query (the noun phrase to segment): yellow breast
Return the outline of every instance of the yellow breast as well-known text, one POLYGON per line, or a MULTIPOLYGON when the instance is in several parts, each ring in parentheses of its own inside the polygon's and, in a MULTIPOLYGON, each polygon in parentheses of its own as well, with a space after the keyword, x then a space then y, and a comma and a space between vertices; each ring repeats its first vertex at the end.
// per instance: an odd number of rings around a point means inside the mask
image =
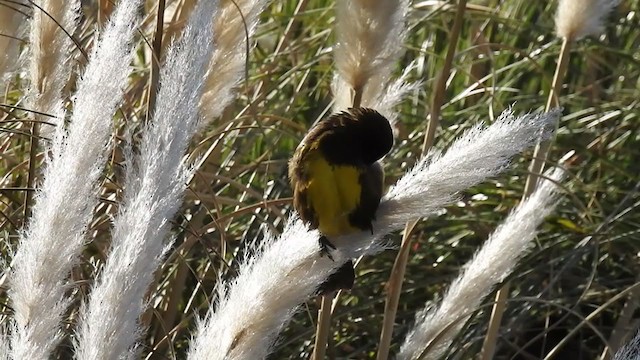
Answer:
POLYGON ((309 181, 307 185, 308 200, 318 217, 320 232, 327 236, 334 236, 346 234, 360 230, 350 225, 348 215, 360 204, 361 186, 359 181, 360 171, 354 166, 330 165, 318 151, 313 151, 307 158, 305 166, 309 181))

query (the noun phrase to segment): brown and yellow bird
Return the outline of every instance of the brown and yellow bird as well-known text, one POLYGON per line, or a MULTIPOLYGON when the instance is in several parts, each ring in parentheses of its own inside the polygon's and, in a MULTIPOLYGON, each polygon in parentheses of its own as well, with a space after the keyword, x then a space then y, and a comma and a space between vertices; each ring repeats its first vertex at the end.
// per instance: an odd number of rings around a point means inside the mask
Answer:
MULTIPOLYGON (((294 207, 303 221, 318 229, 322 235, 320 240, 321 250, 330 256, 328 247, 335 249, 329 238, 364 230, 373 231, 372 222, 382 197, 384 175, 381 165, 377 162, 392 149, 393 143, 393 135, 391 127, 387 119, 375 110, 364 108, 352 108, 347 111, 334 114, 318 123, 309 131, 296 150, 289 164, 289 175, 293 191, 293 198, 294 207)), ((340 289, 351 289, 355 278, 353 264, 350 260, 320 286, 318 293, 324 294, 340 289)))

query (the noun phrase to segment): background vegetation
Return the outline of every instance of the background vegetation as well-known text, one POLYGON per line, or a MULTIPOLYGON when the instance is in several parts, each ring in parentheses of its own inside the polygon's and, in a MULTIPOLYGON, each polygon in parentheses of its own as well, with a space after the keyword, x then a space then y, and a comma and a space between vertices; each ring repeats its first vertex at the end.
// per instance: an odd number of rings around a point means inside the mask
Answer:
MULTIPOLYGON (((639 282, 640 262, 639 162, 640 142, 637 102, 640 97, 640 25, 638 0, 626 0, 614 11, 602 36, 581 40, 574 46, 560 101, 565 110, 550 158, 552 163, 572 150, 571 184, 564 202, 546 223, 534 247, 511 278, 511 293, 500 331, 496 359, 542 359, 560 343, 552 358, 595 359, 602 353, 607 340, 614 349, 639 322, 634 315, 640 300, 638 291, 630 287, 639 282)), ((177 240, 148 294, 152 305, 144 320, 149 327, 144 343, 150 359, 183 358, 197 315, 205 313, 217 280, 232 278, 249 244, 261 241, 266 231, 280 231, 291 210, 286 168, 288 159, 308 128, 331 110, 332 48, 335 43, 333 2, 324 0, 275 0, 264 11, 246 69, 249 76, 239 90, 240 97, 192 143, 191 158, 204 157, 174 225, 177 240)), ((444 148, 465 129, 481 120, 489 122, 510 105, 519 113, 544 109, 561 44, 554 34, 555 2, 504 0, 470 1, 447 86, 435 147, 444 148)), ((520 200, 530 154, 525 154, 502 176, 469 190, 460 202, 417 226, 400 302, 392 351, 406 334, 416 310, 439 297, 464 264, 495 227, 520 200)), ((444 60, 456 8, 445 1, 414 1, 405 53, 397 68, 398 74, 413 63, 409 78, 424 83, 399 106, 398 140, 385 165, 388 184, 410 168, 420 153, 435 80, 444 60)), ((125 123, 143 124, 146 117, 151 55, 149 47, 155 25, 155 2, 148 2, 135 64, 136 68, 114 127, 109 169, 104 179, 100 205, 96 210, 83 260, 73 271, 76 299, 85 294, 108 249, 110 220, 121 194, 122 139, 125 123)), ((31 112, 22 108, 22 78, 18 75, 7 84, 0 109, 0 236, 3 255, 11 252, 24 221, 28 185, 31 112)), ((342 296, 334 317, 329 355, 338 358, 375 358, 384 308, 385 285, 397 251, 389 250, 358 264, 356 288, 342 296)), ((310 300, 283 332, 273 358, 307 358, 312 350, 317 304, 310 300)), ((472 318, 453 346, 448 358, 471 358, 480 351, 490 315, 492 295, 472 318)), ((103 2, 83 4, 84 16, 75 37, 80 48, 91 48, 95 26, 102 24, 111 6, 103 2)), ((167 1, 167 6, 190 7, 191 0, 167 1)), ((4 312, 11 312, 3 291, 0 296, 4 312)), ((171 37, 173 23, 168 20, 164 32, 171 37)), ((68 326, 72 329, 76 314, 70 310, 68 326)), ((77 63, 86 61, 77 50, 77 63)), ((399 245, 399 234, 389 240, 399 245)), ((64 347, 58 356, 68 357, 64 347)))

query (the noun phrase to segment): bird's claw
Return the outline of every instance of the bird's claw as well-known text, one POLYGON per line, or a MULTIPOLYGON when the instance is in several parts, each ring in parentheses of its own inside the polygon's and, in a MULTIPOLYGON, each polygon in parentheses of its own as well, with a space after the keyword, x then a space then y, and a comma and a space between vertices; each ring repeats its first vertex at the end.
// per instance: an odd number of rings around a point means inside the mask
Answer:
POLYGON ((336 247, 330 242, 326 236, 322 235, 319 239, 320 249, 320 255, 321 257, 325 255, 331 260, 334 261, 333 257, 330 252, 332 250, 336 250, 336 247))

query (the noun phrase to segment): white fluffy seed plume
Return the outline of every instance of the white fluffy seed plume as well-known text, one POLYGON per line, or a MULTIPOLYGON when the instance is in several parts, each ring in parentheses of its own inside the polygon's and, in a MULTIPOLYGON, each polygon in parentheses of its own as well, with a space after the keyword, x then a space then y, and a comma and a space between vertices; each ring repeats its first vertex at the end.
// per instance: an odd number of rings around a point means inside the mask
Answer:
POLYGON ((556 183, 562 181, 564 170, 557 168, 545 174, 551 181, 545 180, 532 195, 519 205, 494 232, 481 248, 465 266, 458 278, 454 281, 438 306, 426 308, 417 314, 414 326, 405 340, 397 357, 398 360, 417 359, 424 355, 430 359, 439 359, 445 354, 452 341, 469 318, 495 286, 506 278, 529 249, 536 234, 536 229, 555 207, 558 197, 557 191, 559 188, 556 183))
MULTIPOLYGON (((28 93, 32 109, 45 114, 58 114, 62 112, 62 90, 69 80, 72 68, 68 62, 68 60, 75 45, 71 38, 77 26, 79 16, 80 2, 76 0, 62 2, 57 0, 42 0, 33 2, 33 17, 30 25, 30 61, 29 68, 31 84, 28 93)), ((54 117, 46 117, 36 114, 35 119, 56 124, 62 120, 54 117)), ((45 125, 42 129, 42 134, 46 137, 53 133, 53 128, 45 125)))
POLYGON ((190 360, 239 359, 263 359, 269 354, 278 334, 294 313, 300 303, 309 298, 321 282, 329 276, 332 271, 347 260, 339 254, 334 255, 335 262, 319 255, 317 231, 309 231, 301 221, 294 219, 285 229, 279 239, 271 236, 266 239, 254 256, 241 265, 238 277, 225 287, 221 286, 217 298, 216 311, 210 311, 206 318, 200 322, 188 356, 190 360))
POLYGON ((252 47, 251 39, 259 21, 259 16, 269 0, 221 0, 220 9, 214 23, 214 42, 216 46, 211 57, 207 72, 207 78, 200 106, 203 111, 203 115, 209 119, 214 119, 220 116, 228 104, 234 99, 235 89, 244 77, 247 53, 252 47))
POLYGON ((432 213, 453 201, 457 192, 470 187, 500 172, 508 165, 510 158, 537 141, 537 137, 549 138, 561 114, 561 109, 555 109, 547 113, 537 114, 529 114, 516 118, 510 110, 502 113, 494 124, 486 128, 481 124, 467 131, 463 137, 454 142, 445 154, 441 155, 436 151, 432 151, 419 161, 417 165, 397 182, 384 197, 377 213, 384 215, 374 225, 376 229, 396 228, 403 226, 407 221, 418 218, 411 213, 432 213))
POLYGON ((392 129, 397 127, 395 126, 398 116, 398 114, 395 108, 408 94, 412 93, 421 88, 422 84, 421 82, 413 82, 409 81, 410 74, 415 68, 415 63, 412 63, 406 67, 401 75, 397 78, 389 81, 384 89, 376 96, 372 93, 368 93, 367 97, 365 98, 366 106, 373 108, 387 118, 392 125, 392 129))
POLYGON ((560 0, 558 6, 555 19, 557 37, 566 38, 574 41, 590 35, 596 35, 602 33, 604 26, 604 22, 609 13, 619 4, 619 0, 560 0))
POLYGON ((47 359, 60 339, 59 327, 70 299, 65 296, 67 289, 67 278, 83 247, 87 228, 98 200, 99 187, 98 180, 103 170, 106 147, 111 133, 112 117, 121 101, 130 69, 131 46, 139 1, 122 1, 95 46, 83 76, 78 85, 68 132, 59 126, 51 148, 51 154, 43 174, 44 180, 36 195, 32 217, 22 235, 13 261, 14 267, 10 275, 9 297, 15 313, 11 339, 11 358, 16 359, 47 359))
POLYGON ((136 358, 140 347, 135 343, 143 331, 139 319, 146 308, 145 295, 157 269, 168 246, 167 239, 171 220, 180 206, 191 170, 184 155, 190 141, 199 125, 198 106, 205 80, 204 74, 212 52, 212 22, 216 15, 217 1, 200 1, 191 15, 189 22, 181 39, 170 47, 160 78, 160 84, 154 117, 143 133, 138 157, 130 153, 126 156, 134 165, 126 169, 125 192, 122 205, 114 223, 112 247, 103 270, 92 291, 88 304, 82 309, 78 340, 76 344, 76 358, 80 360, 136 358))
MULTIPOLYGON (((0 79, 4 83, 5 79, 16 69, 18 62, 18 54, 20 43, 20 28, 26 19, 25 13, 20 12, 25 10, 18 4, 14 4, 6 2, 0 2, 0 79)), ((0 90, 4 92, 4 85, 0 90)))
POLYGON ((334 111, 344 110, 352 105, 351 90, 362 91, 362 106, 373 107, 383 93, 390 80, 394 65, 403 53, 402 47, 406 32, 406 20, 409 9, 409 0, 372 1, 366 0, 337 0, 336 5, 336 22, 335 33, 338 40, 334 50, 334 55, 337 72, 334 76, 332 86, 335 102, 334 111))
POLYGON ((640 359, 640 330, 637 330, 635 336, 627 343, 623 346, 615 353, 614 360, 636 360, 640 359))
POLYGON ((215 359, 262 359, 269 354, 280 330, 291 318, 298 306, 314 294, 317 286, 348 259, 380 251, 384 246, 383 236, 404 226, 407 221, 431 215, 439 209, 455 200, 457 193, 498 173, 505 168, 512 157, 535 143, 540 136, 547 138, 551 135, 560 114, 559 109, 549 113, 516 118, 508 111, 489 127, 477 126, 454 143, 444 155, 431 154, 405 175, 385 196, 376 215, 373 237, 369 231, 332 239, 340 250, 333 254, 335 261, 320 256, 317 231, 309 231, 300 220, 293 220, 278 239, 269 237, 253 257, 239 267, 239 276, 220 291, 206 318, 200 322, 187 358, 194 360, 215 359))
POLYGON ((9 338, 6 334, 8 333, 6 329, 7 328, 2 327, 1 329, 0 327, 0 360, 11 360, 10 357, 11 352, 10 351, 10 342, 9 338))

